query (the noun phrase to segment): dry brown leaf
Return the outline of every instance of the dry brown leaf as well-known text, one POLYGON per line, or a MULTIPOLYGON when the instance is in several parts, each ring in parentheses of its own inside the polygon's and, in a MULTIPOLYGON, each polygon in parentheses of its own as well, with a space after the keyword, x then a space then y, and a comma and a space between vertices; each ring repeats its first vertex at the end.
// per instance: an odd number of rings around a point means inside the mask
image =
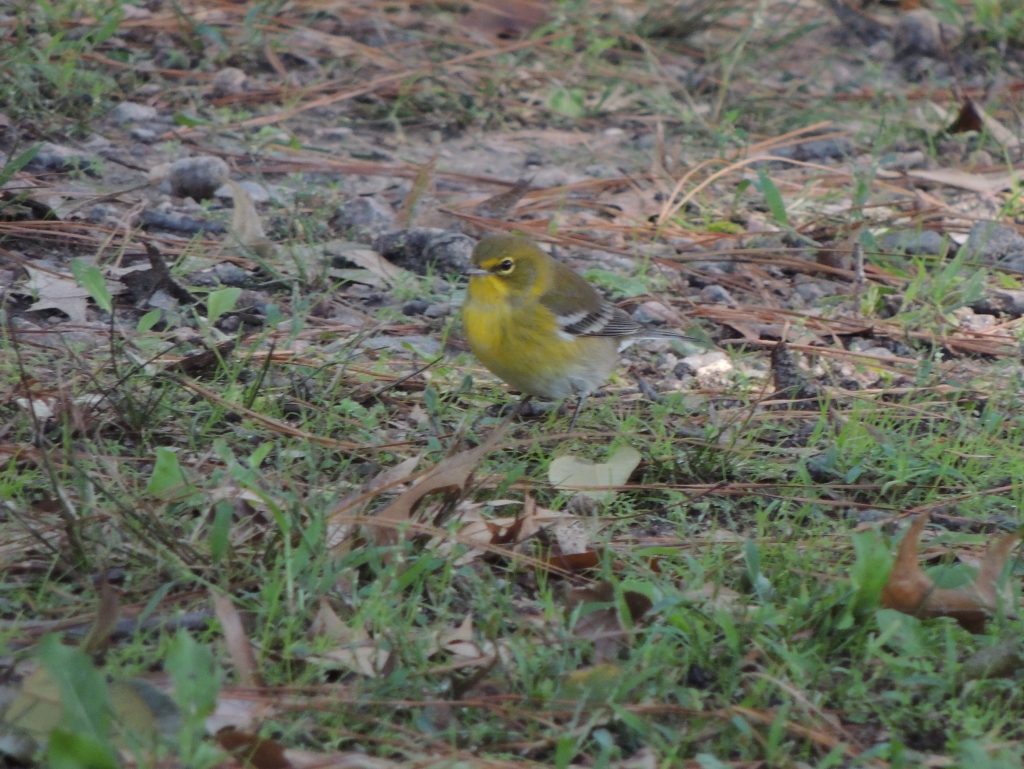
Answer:
POLYGON ((257 688, 262 685, 258 671, 255 656, 246 634, 241 617, 230 598, 216 590, 210 590, 216 615, 221 625, 230 659, 235 669, 240 685, 257 688))
POLYGON ((973 131, 979 132, 983 129, 987 129, 992 138, 1008 149, 1015 149, 1019 146, 1020 141, 1014 132, 1009 129, 991 115, 972 99, 968 97, 964 100, 959 113, 954 121, 947 129, 947 133, 956 133, 973 131))
POLYGON ((314 618, 309 631, 311 638, 324 637, 336 642, 348 640, 350 633, 348 627, 336 613, 325 598, 321 598, 318 611, 314 618))
POLYGON ((231 191, 233 202, 233 212, 229 235, 236 242, 262 256, 272 255, 274 247, 273 243, 266 237, 263 226, 251 196, 248 191, 236 182, 228 179, 227 184, 231 191))
POLYGON ((21 293, 29 293, 39 297, 27 310, 34 311, 49 309, 56 309, 67 315, 72 322, 83 324, 86 320, 86 311, 89 293, 84 287, 80 286, 74 278, 25 266, 30 278, 21 288, 21 293))
POLYGON ((485 441, 475 448, 458 453, 445 459, 425 474, 410 488, 404 492, 376 515, 377 520, 389 525, 374 527, 377 544, 395 544, 399 538, 398 525, 405 521, 411 520, 418 507, 426 496, 438 492, 458 492, 464 488, 477 465, 495 446, 507 429, 507 425, 501 425, 485 441))
POLYGON ((263 696, 255 694, 250 687, 234 687, 224 686, 219 693, 214 711, 205 720, 206 733, 215 734, 227 726, 242 730, 256 730, 266 719, 274 717, 279 711, 282 704, 281 698, 270 695, 263 696))
POLYGON ((477 0, 472 6, 472 10, 462 18, 462 25, 467 29, 476 31, 494 39, 503 40, 519 39, 526 36, 534 29, 548 20, 550 12, 546 0, 477 0))
POLYGON ((921 534, 929 516, 923 512, 914 521, 901 541, 893 568, 881 595, 881 606, 922 618, 952 617, 973 634, 983 632, 986 622, 998 609, 1001 602, 997 582, 1006 565, 1010 553, 1020 536, 1020 532, 1014 532, 1003 536, 988 548, 974 581, 962 588, 950 589, 936 587, 932 579, 925 574, 918 562, 917 550, 921 534))
POLYGON ((223 749, 232 755, 245 766, 255 769, 292 769, 292 764, 286 757, 282 746, 276 742, 251 733, 238 730, 233 727, 226 727, 216 734, 216 740, 223 749))
POLYGON ((98 585, 99 595, 95 618, 91 627, 81 646, 84 652, 91 655, 95 655, 106 650, 111 636, 116 626, 119 615, 119 593, 107 580, 105 574, 100 580, 98 585))
MULTIPOLYGON (((566 596, 567 608, 571 611, 578 607, 595 604, 601 607, 592 609, 581 614, 573 629, 574 635, 594 641, 594 664, 616 659, 619 651, 629 642, 629 634, 620 617, 614 587, 610 582, 602 581, 591 586, 571 589, 566 596)), ((633 591, 625 591, 623 597, 629 616, 629 625, 640 621, 653 604, 644 594, 633 591)))
POLYGON ((391 652, 375 639, 361 626, 352 626, 342 621, 326 602, 322 601, 310 630, 311 637, 323 636, 336 643, 337 647, 315 656, 310 657, 310 661, 334 668, 340 667, 370 678, 378 676, 386 669, 391 657, 391 652))
POLYGON ((908 171, 907 175, 912 179, 921 180, 982 193, 992 193, 1010 189, 1015 184, 1024 179, 1024 172, 1001 172, 990 174, 978 174, 951 168, 940 168, 938 169, 916 169, 908 171))
MULTIPOLYGON (((413 273, 394 264, 378 252, 368 246, 352 241, 337 240, 326 243, 322 248, 325 255, 339 258, 369 273, 380 280, 385 286, 391 286, 404 281, 410 283, 417 278, 413 273)), ((331 270, 332 275, 336 275, 337 270, 331 270)))

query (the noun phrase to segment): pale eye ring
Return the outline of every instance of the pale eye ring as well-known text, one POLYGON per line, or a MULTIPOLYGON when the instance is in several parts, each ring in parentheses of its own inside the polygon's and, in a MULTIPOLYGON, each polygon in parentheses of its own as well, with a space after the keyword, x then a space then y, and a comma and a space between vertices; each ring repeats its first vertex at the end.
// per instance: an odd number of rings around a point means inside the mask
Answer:
POLYGON ((500 271, 505 272, 511 272, 514 267, 514 262, 510 259, 504 259, 499 265, 500 271))

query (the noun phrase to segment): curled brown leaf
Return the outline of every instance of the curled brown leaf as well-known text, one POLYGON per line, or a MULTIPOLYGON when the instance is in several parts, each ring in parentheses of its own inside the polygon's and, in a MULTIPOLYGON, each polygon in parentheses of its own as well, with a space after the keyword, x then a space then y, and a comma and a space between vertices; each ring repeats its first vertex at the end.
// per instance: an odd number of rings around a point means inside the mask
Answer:
POLYGON ((923 512, 913 522, 900 544, 894 565, 881 595, 881 605, 919 618, 950 617, 956 619, 964 628, 973 633, 983 632, 986 622, 999 609, 1000 599, 997 582, 1005 567, 1011 551, 1021 536, 1019 531, 1005 535, 988 547, 975 580, 962 588, 950 589, 937 587, 934 582, 920 567, 917 557, 918 543, 929 514, 923 512))

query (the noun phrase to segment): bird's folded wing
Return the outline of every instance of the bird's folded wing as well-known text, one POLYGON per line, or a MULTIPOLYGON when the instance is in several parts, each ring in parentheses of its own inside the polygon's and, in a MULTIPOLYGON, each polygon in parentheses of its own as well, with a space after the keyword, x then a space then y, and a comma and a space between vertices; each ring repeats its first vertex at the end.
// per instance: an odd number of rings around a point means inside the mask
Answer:
POLYGON ((595 336, 615 337, 635 335, 642 327, 623 311, 605 300, 596 310, 560 315, 556 316, 560 330, 567 334, 575 336, 595 336))

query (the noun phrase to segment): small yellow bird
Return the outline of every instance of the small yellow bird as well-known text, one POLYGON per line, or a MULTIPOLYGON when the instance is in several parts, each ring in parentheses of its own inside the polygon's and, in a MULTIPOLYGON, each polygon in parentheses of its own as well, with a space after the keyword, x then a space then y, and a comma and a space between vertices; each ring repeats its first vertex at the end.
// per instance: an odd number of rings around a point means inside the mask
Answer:
POLYGON ((528 395, 560 400, 573 395, 579 398, 570 428, 574 425, 587 396, 607 381, 618 360, 621 346, 637 338, 688 338, 673 332, 646 329, 606 299, 580 275, 551 257, 527 239, 499 233, 481 238, 473 253, 469 284, 463 311, 465 333, 471 350, 490 371, 516 389, 528 395))

